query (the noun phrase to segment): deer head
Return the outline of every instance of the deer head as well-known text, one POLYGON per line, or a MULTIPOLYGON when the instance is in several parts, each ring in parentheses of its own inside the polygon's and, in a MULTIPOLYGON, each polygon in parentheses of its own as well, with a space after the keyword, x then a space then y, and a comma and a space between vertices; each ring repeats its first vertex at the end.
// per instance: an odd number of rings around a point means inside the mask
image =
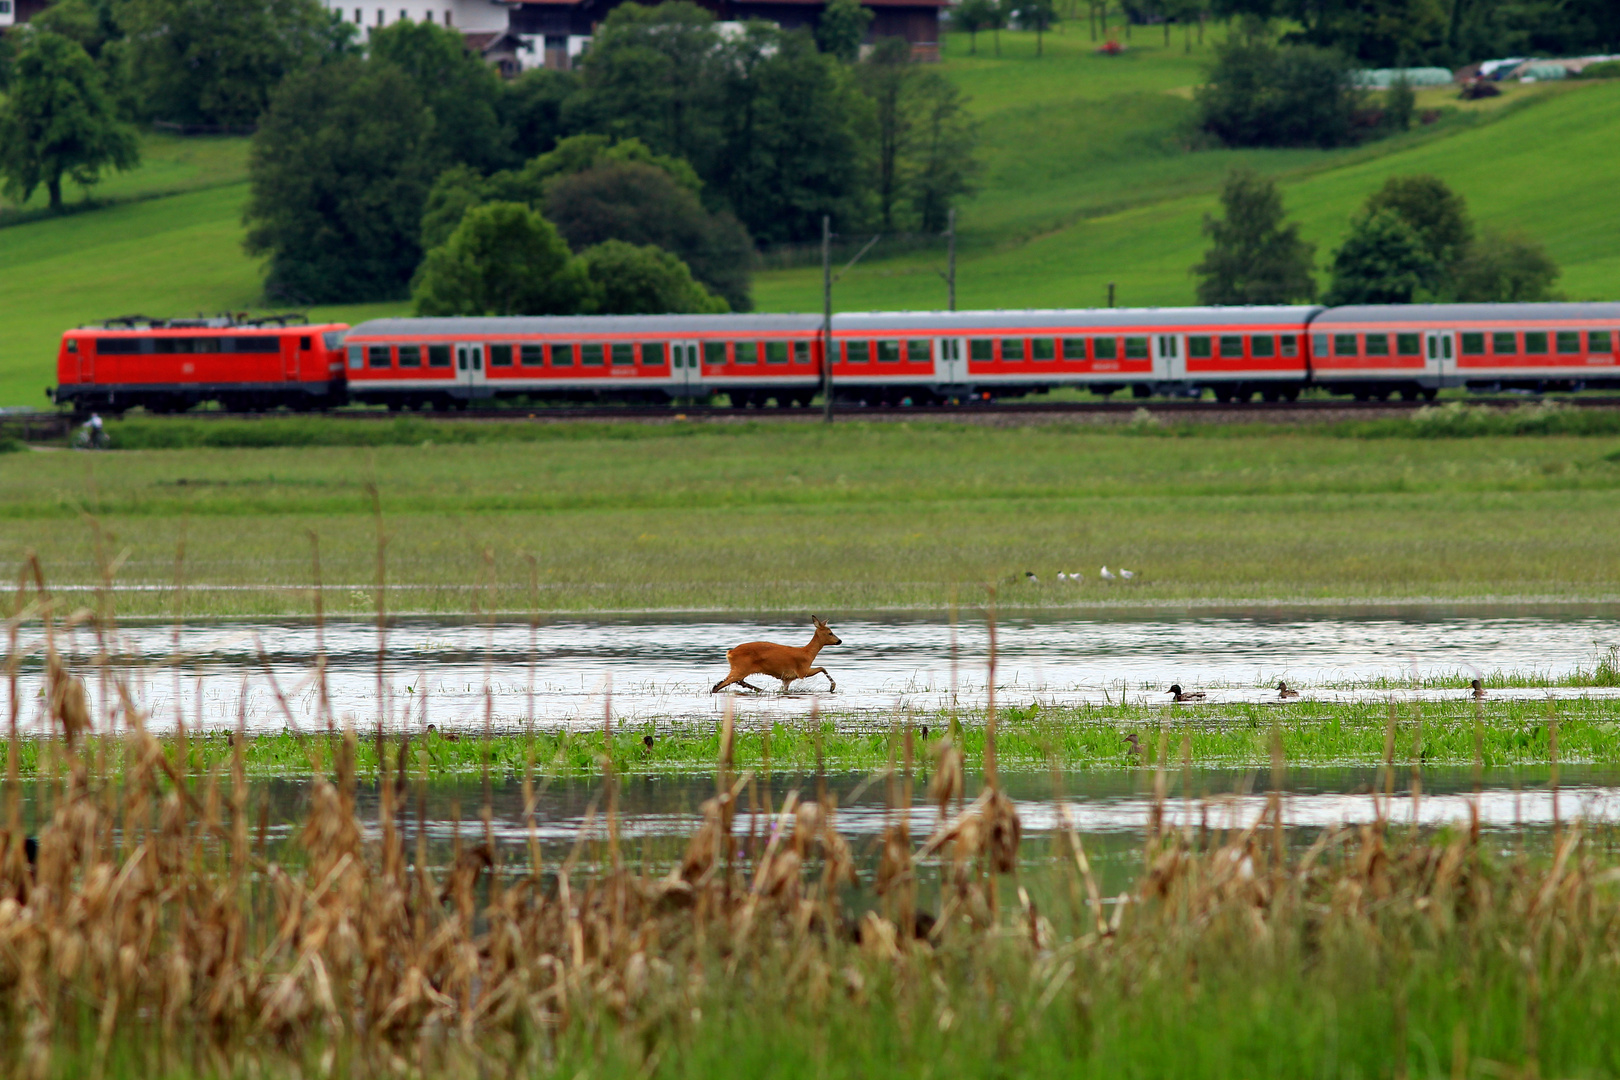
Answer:
POLYGON ((818 616, 812 616, 814 629, 813 643, 820 645, 841 645, 841 641, 831 630, 827 623, 818 616))

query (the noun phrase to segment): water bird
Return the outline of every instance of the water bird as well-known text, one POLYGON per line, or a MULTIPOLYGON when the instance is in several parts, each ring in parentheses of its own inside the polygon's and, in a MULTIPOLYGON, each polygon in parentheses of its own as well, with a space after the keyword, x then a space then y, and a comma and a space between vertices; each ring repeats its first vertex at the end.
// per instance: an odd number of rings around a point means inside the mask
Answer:
POLYGON ((1472 695, 1474 699, 1478 700, 1483 699, 1487 696, 1487 692, 1483 687, 1481 679, 1476 678, 1471 681, 1472 695))
POLYGON ((642 744, 645 752, 650 752, 653 750, 655 743, 654 737, 650 734, 645 734, 642 740, 642 744))
POLYGON ((460 740, 460 734, 456 732, 440 732, 433 723, 429 723, 426 728, 426 733, 431 735, 436 734, 445 741, 455 742, 460 740))
POLYGON ((1120 577, 1125 580, 1131 580, 1136 576, 1136 572, 1127 569, 1121 568, 1119 572, 1120 577))
POLYGON ((1285 682, 1280 680, 1277 687, 1279 699, 1284 700, 1300 697, 1300 692, 1296 690, 1289 688, 1285 682))
POLYGON ((1110 581, 1116 580, 1116 575, 1112 572, 1105 565, 1100 568, 1099 576, 1101 580, 1110 581))
POLYGON ((1023 575, 1027 581, 1032 584, 1038 584, 1039 580, 1034 572, 1026 570, 1023 575))
POLYGON ((1179 684, 1172 684, 1168 691, 1175 702, 1198 702, 1206 700, 1206 695, 1203 691, 1185 692, 1179 684))
POLYGON ((1138 735, 1134 732, 1126 734, 1123 738, 1128 745, 1126 753, 1138 763, 1141 762, 1142 754, 1138 735))
POLYGON ((929 728, 927 725, 923 725, 920 730, 921 738, 925 743, 928 738, 929 734, 929 728))
POLYGON ((730 669, 727 676, 712 687, 711 693, 716 693, 727 686, 736 684, 758 693, 761 689, 745 681, 750 675, 761 674, 780 679, 784 693, 793 681, 808 679, 817 674, 827 676, 830 691, 836 691, 836 683, 825 668, 812 666, 820 650, 827 645, 842 645, 841 641, 818 616, 813 616, 813 636, 805 647, 792 647, 761 641, 745 643, 727 651, 726 655, 730 669))

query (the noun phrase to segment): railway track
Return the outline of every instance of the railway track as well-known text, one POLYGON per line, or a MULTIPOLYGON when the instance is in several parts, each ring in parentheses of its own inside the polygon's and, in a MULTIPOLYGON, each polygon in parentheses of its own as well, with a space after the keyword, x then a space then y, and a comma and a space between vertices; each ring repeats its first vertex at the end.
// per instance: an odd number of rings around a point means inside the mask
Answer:
MULTIPOLYGON (((839 419, 978 418, 1129 416, 1143 410, 1154 416, 1184 419, 1239 420, 1246 418, 1337 418, 1349 413, 1386 414, 1414 411, 1431 403, 1422 401, 1313 398, 1294 401, 1233 403, 1204 400, 1154 398, 1087 402, 986 402, 959 406, 941 405, 887 406, 840 405, 835 411, 839 419)), ((514 406, 445 411, 398 412, 381 409, 340 409, 316 415, 342 422, 383 422, 407 416, 430 421, 492 421, 784 419, 813 420, 823 416, 822 407, 640 406, 603 405, 529 408, 514 406)), ((32 441, 62 437, 73 424, 71 413, 51 410, 0 412, 0 435, 32 441)), ((1460 399, 1471 405, 1509 408, 1536 401, 1553 401, 1576 408, 1620 408, 1620 394, 1612 395, 1483 395, 1460 399)), ((184 414, 200 420, 258 419, 295 414, 209 410, 184 414)))

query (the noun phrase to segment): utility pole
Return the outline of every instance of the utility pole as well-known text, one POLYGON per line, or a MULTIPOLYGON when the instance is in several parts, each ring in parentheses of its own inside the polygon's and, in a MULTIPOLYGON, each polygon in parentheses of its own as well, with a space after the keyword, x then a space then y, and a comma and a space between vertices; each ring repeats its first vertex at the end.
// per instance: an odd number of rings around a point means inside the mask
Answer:
POLYGON ((1109 282, 1107 286, 1107 306, 1112 309, 1115 305, 1115 282, 1109 282))
POLYGON ((822 330, 823 358, 824 421, 830 425, 834 419, 833 364, 833 348, 831 324, 832 310, 832 277, 830 265, 830 244, 831 240, 830 215, 823 215, 823 241, 822 245, 824 290, 824 318, 822 330))

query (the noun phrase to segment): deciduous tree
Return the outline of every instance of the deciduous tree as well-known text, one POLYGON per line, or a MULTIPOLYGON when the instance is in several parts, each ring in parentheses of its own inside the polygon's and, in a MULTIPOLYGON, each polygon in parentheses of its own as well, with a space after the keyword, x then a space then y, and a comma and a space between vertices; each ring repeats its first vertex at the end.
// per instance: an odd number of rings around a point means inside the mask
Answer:
POLYGON ((1422 237, 1396 212, 1384 209, 1358 215, 1347 238, 1335 254, 1332 270, 1332 282, 1325 302, 1331 305, 1362 304, 1404 304, 1412 302, 1420 290, 1435 279, 1438 267, 1425 248, 1422 237))
POLYGON ((661 247, 650 245, 637 246, 620 240, 611 240, 584 250, 580 257, 590 281, 592 306, 597 313, 606 314, 721 313, 729 310, 726 302, 700 285, 682 260, 661 247))
POLYGON ((498 74, 479 56, 468 49, 460 32, 430 23, 402 20, 372 32, 368 45, 373 62, 394 64, 411 79, 421 100, 434 116, 434 138, 442 148, 442 155, 447 161, 463 162, 485 170, 515 163, 511 153, 511 133, 502 127, 497 108, 503 91, 498 74))
POLYGON ((1348 64, 1337 54, 1303 46, 1276 47, 1265 41, 1236 39, 1221 45, 1206 84, 1195 92, 1200 127, 1229 146, 1339 146, 1353 141, 1352 115, 1360 101, 1360 94, 1350 83, 1348 64))
POLYGON ((15 73, 6 98, 0 101, 0 176, 4 177, 6 190, 19 201, 26 200, 37 187, 45 186, 52 210, 61 210, 63 177, 87 187, 97 182, 106 168, 126 170, 139 162, 135 133, 119 122, 97 66, 79 44, 54 32, 34 31, 27 34, 15 62, 15 73))
POLYGON ((411 290, 418 315, 441 316, 572 314, 578 311, 592 293, 584 264, 574 258, 554 227, 536 212, 519 203, 493 203, 470 209, 445 244, 428 252, 411 290))
POLYGON ((1563 299, 1552 287, 1562 272, 1540 241, 1522 235, 1504 234, 1488 231, 1472 242, 1453 268, 1445 291, 1448 298, 1463 302, 1531 302, 1563 299))
POLYGON ((860 47, 874 16, 872 12, 857 0, 832 0, 824 9, 816 25, 815 38, 821 50, 849 64, 858 60, 860 47))
POLYGON ((1200 303, 1229 305, 1252 304, 1279 304, 1313 300, 1317 289, 1313 273, 1314 246, 1300 238, 1298 224, 1286 224, 1282 198, 1274 182, 1251 171, 1241 170, 1229 174, 1221 195, 1224 218, 1205 217, 1203 231, 1214 242, 1202 261, 1192 269, 1198 277, 1197 295, 1200 303))

